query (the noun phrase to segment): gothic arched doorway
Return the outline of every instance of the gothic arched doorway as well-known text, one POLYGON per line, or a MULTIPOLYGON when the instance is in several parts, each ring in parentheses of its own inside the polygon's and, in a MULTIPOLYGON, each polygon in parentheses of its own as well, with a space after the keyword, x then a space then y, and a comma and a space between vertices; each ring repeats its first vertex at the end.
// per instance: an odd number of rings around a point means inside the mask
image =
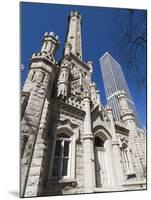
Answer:
POLYGON ((95 165, 96 169, 96 187, 109 187, 110 185, 110 173, 108 157, 109 151, 109 144, 108 140, 103 138, 103 140, 100 136, 96 136, 95 139, 95 155, 96 161, 95 165))

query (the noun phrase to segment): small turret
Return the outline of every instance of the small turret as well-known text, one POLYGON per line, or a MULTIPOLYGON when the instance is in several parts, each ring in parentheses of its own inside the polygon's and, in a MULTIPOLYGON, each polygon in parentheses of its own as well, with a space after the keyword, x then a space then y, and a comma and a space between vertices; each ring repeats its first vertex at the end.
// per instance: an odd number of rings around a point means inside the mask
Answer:
POLYGON ((90 84, 91 92, 91 100, 95 106, 96 104, 97 106, 97 97, 96 88, 96 84, 94 82, 90 84))
POLYGON ((101 105, 100 94, 99 90, 96 90, 96 85, 94 82, 90 84, 91 92, 91 101, 92 101, 94 105, 101 105))
POLYGON ((68 84, 69 72, 69 68, 70 62, 67 60, 63 60, 61 63, 59 76, 58 83, 57 97, 58 97, 64 100, 67 96, 68 90, 68 84))
POLYGON ((120 90, 117 92, 117 96, 121 110, 121 116, 122 120, 124 123, 130 120, 133 120, 134 122, 134 116, 133 111, 129 108, 127 100, 126 94, 124 90, 120 90))
POLYGON ((59 42, 59 37, 57 35, 56 36, 54 32, 49 32, 51 33, 46 32, 44 35, 42 49, 41 47, 41 52, 47 53, 53 55, 54 55, 59 45, 60 41, 59 42))
POLYGON ((90 73, 93 73, 93 62, 92 61, 88 61, 87 64, 88 65, 90 69, 90 73))
POLYGON ((87 67, 88 66, 90 70, 89 71, 90 73, 89 78, 90 83, 91 81, 93 70, 93 62, 92 61, 88 61, 87 63, 87 67))
MULTIPOLYGON (((129 146, 131 149, 132 153, 131 155, 129 151, 128 154, 129 160, 131 160, 131 158, 137 167, 136 167, 134 171, 132 163, 131 166, 128 171, 128 173, 134 174, 138 177, 144 177, 145 172, 144 169, 146 168, 145 164, 142 159, 142 156, 144 159, 144 150, 139 148, 138 144, 140 143, 140 139, 139 137, 137 128, 133 112, 129 107, 128 104, 125 91, 121 90, 119 90, 117 94, 117 96, 121 110, 121 118, 127 129, 128 127, 129 131, 129 146), (132 155, 132 158, 131 156, 132 155)), ((131 164, 131 161, 130 162, 131 164)))
POLYGON ((100 91, 98 90, 96 90, 97 97, 97 101, 100 106, 101 106, 101 104, 100 91))

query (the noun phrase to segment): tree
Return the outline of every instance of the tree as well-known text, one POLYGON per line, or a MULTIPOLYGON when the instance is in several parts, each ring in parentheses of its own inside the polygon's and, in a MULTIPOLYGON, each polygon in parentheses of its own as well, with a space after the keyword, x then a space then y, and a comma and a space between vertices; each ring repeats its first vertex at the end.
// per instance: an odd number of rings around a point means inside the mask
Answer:
POLYGON ((142 10, 126 9, 122 9, 115 13, 115 15, 114 20, 116 24, 117 28, 116 39, 116 44, 118 48, 118 52, 121 62, 122 66, 124 65, 130 73, 132 77, 132 78, 136 83, 138 89, 143 89, 146 85, 146 58, 147 36, 147 22, 146 17, 147 19, 146 11, 142 10))

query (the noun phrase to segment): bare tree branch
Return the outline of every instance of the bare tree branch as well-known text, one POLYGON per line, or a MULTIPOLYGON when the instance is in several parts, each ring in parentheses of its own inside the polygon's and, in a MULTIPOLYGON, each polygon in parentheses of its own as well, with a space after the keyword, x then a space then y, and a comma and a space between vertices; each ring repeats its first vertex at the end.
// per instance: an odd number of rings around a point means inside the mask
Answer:
POLYGON ((129 71, 130 73, 131 71, 132 78, 136 83, 137 84, 137 88, 141 89, 145 87, 146 81, 146 52, 147 40, 147 36, 146 23, 147 25, 146 18, 146 12, 144 11, 128 9, 125 9, 124 12, 116 12, 114 19, 115 22, 117 27, 117 40, 116 38, 117 43, 116 43, 121 61, 124 61, 124 66, 126 66, 129 71))

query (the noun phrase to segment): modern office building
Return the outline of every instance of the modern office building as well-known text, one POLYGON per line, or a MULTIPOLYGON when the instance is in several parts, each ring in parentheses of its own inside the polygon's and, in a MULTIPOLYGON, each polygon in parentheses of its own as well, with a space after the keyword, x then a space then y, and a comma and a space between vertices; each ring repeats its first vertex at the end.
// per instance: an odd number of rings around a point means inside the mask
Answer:
POLYGON ((108 105, 112 106, 113 111, 113 115, 116 121, 117 121, 121 122, 120 109, 118 101, 116 95, 118 90, 123 90, 126 92, 129 108, 133 110, 136 123, 138 127, 141 127, 141 125, 139 117, 131 94, 124 75, 123 72, 121 65, 107 52, 100 58, 100 63, 103 80, 106 96, 108 105))

